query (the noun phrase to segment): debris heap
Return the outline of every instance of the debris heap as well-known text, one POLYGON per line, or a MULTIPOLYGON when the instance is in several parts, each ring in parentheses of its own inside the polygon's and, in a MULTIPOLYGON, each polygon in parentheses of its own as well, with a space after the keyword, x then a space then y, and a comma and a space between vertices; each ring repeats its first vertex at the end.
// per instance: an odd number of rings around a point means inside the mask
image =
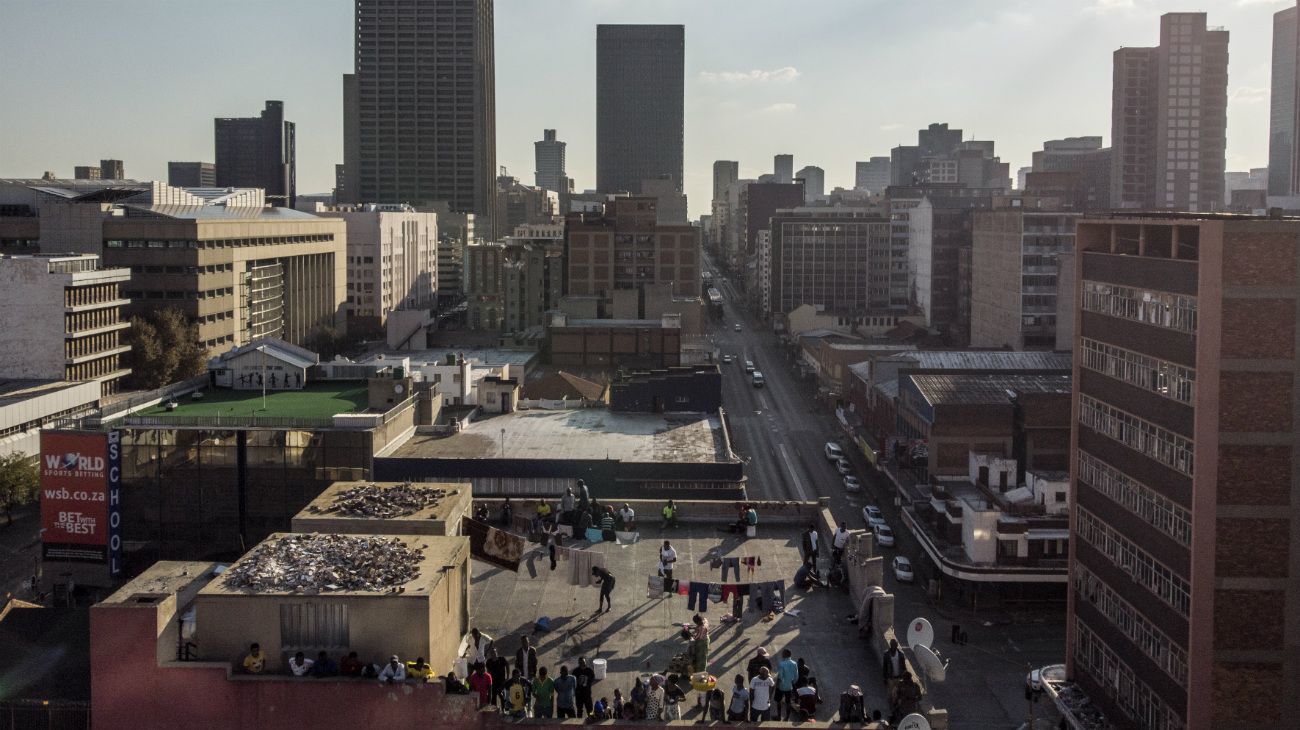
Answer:
POLYGON ((341 513, 349 516, 388 519, 409 515, 435 504, 449 494, 445 489, 416 486, 408 482, 384 488, 374 484, 363 484, 339 492, 335 497, 328 511, 341 513))
POLYGON ((411 547, 403 540, 389 537, 324 534, 293 534, 263 543, 222 575, 227 588, 261 591, 288 591, 306 593, 345 591, 395 591, 418 576, 423 547, 411 547))

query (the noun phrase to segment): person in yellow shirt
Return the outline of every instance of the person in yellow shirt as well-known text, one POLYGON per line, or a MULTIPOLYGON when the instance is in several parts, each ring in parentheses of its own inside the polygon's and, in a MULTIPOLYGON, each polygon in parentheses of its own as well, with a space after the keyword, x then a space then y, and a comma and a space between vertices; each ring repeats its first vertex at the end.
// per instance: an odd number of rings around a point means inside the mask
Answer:
POLYGON ((250 674, 262 674, 265 668, 265 656, 261 653, 259 643, 252 643, 249 652, 244 658, 242 662, 242 667, 245 673, 250 674))
POLYGON ((413 662, 407 662, 406 678, 427 682, 434 676, 431 668, 421 655, 413 662))

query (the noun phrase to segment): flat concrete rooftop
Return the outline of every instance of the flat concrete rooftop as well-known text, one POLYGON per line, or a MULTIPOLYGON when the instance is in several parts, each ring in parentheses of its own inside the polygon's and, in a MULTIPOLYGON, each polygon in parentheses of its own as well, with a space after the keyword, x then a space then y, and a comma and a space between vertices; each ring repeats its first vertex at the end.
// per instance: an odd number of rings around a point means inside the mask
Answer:
MULTIPOLYGON (((795 658, 805 657, 818 681, 824 701, 816 716, 823 723, 837 713, 839 693, 853 683, 863 688, 867 709, 887 709, 878 661, 845 618, 855 611, 847 591, 820 588, 808 593, 791 590, 790 583, 801 561, 798 548, 800 527, 779 525, 763 526, 761 512, 758 537, 747 540, 705 524, 686 523, 661 534, 653 521, 636 545, 601 543, 590 548, 605 555, 606 567, 616 578, 611 611, 592 618, 598 599, 598 587, 570 587, 567 578, 568 563, 561 561, 553 574, 541 547, 529 545, 539 577, 531 578, 525 564, 517 574, 474 560, 470 623, 497 641, 498 650, 512 662, 521 636, 527 635, 538 651, 539 664, 555 675, 562 664, 574 669, 578 657, 606 659, 609 675, 594 685, 593 697, 612 697, 617 687, 627 696, 637 675, 665 671, 673 654, 687 652, 689 645, 679 637, 680 625, 692 621, 685 596, 647 598, 647 579, 655 574, 661 540, 668 537, 679 554, 675 579, 721 582, 721 571, 710 568, 714 556, 757 556, 763 560, 751 578, 743 566, 739 582, 786 580, 786 606, 800 615, 780 614, 770 623, 746 604, 741 623, 723 624, 720 617, 730 612, 730 602, 710 603, 706 613, 711 625, 710 671, 726 691, 761 645, 775 657, 788 647, 795 658), (551 617, 552 632, 533 635, 532 626, 539 616, 551 617)), ((682 708, 684 720, 700 717, 693 691, 682 708)), ((823 570, 829 566, 829 549, 823 548, 823 570)))
POLYGON ((691 463, 731 462, 733 457, 728 453, 720 419, 716 414, 694 413, 651 414, 614 412, 602 407, 551 411, 535 410, 516 412, 473 421, 459 433, 446 437, 415 435, 390 456, 398 458, 479 459, 606 459, 630 462, 691 463))

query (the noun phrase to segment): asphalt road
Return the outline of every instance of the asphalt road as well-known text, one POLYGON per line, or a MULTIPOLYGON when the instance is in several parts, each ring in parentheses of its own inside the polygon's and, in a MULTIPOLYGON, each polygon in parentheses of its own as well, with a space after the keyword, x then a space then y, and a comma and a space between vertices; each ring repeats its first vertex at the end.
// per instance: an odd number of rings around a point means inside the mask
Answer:
MULTIPOLYGON (((734 450, 746 460, 747 494, 755 500, 809 500, 829 496, 833 513, 854 529, 866 526, 860 510, 867 504, 879 505, 896 534, 896 548, 882 548, 886 561, 885 589, 895 595, 896 632, 903 637, 912 618, 925 617, 931 621, 938 636, 933 646, 949 664, 944 682, 929 686, 937 705, 949 709, 952 730, 1016 728, 1026 721, 1028 706, 1023 695, 1023 680, 1027 669, 1064 661, 1064 612, 1054 608, 977 608, 929 598, 923 585, 929 561, 899 517, 893 483, 866 461, 856 449, 844 448, 864 489, 855 495, 844 491, 843 480, 823 454, 828 439, 849 446, 829 406, 816 402, 813 383, 799 381, 794 364, 781 348, 768 326, 737 306, 738 293, 726 279, 716 283, 724 297, 725 322, 715 324, 713 336, 721 354, 732 354, 735 362, 723 365, 723 403, 732 429, 734 450), (897 582, 888 563, 896 555, 906 555, 918 570, 916 583, 897 582), (765 377, 765 388, 754 388, 743 366, 748 358, 765 377), (953 645, 948 639, 952 623, 960 623, 970 639, 966 645, 953 645), (741 332, 732 330, 740 322, 741 332)), ((1039 718, 1051 711, 1041 704, 1037 709, 1039 718)))

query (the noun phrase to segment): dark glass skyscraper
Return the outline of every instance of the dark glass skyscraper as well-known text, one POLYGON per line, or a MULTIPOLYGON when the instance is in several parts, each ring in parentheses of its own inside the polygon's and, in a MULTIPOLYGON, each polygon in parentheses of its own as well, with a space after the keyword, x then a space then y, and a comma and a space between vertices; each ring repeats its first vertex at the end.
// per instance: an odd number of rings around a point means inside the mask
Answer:
POLYGON ((597 25, 597 188, 602 192, 640 192, 641 180, 671 176, 679 193, 682 188, 683 164, 684 25, 597 25))
POLYGON ((215 118, 215 181, 217 187, 256 187, 265 189, 267 202, 275 206, 293 208, 296 196, 296 171, 295 126, 293 122, 285 121, 283 101, 267 101, 260 116, 251 118, 215 118))
POLYGON ((496 162, 495 149, 494 20, 492 0, 406 0, 402 3, 357 0, 355 38, 355 93, 344 94, 356 109, 345 109, 345 118, 355 113, 355 132, 345 136, 345 165, 355 164, 358 170, 344 173, 356 182, 356 197, 360 202, 430 204, 444 200, 454 212, 472 212, 490 232, 495 189, 496 162))

